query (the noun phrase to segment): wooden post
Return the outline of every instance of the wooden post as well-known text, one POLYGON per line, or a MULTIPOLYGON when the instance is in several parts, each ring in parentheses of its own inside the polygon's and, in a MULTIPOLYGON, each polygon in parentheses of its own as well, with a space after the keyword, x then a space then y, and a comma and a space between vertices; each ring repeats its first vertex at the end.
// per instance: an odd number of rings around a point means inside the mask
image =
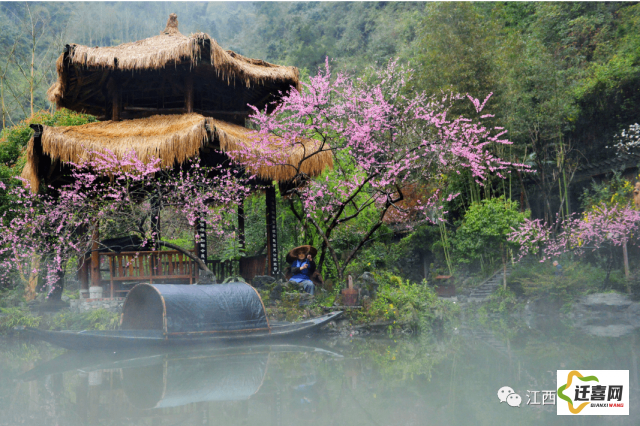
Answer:
POLYGON ((91 261, 91 287, 100 286, 101 277, 100 274, 100 267, 99 244, 99 225, 97 222, 92 236, 91 261))
POLYGON ((193 76, 190 72, 185 79, 185 108, 187 113, 192 113, 194 109, 194 93, 193 76))
POLYGON ((158 243, 161 239, 160 218, 161 208, 159 196, 156 194, 154 194, 151 199, 151 216, 150 220, 151 228, 154 240, 153 250, 159 250, 160 248, 158 243))
MULTIPOLYGON (((238 218, 238 240, 239 248, 241 253, 245 253, 245 226, 244 203, 244 198, 243 196, 239 202, 237 214, 238 218)), ((237 272, 239 276, 245 277, 244 273, 243 262, 244 257, 240 257, 238 264, 238 268, 237 272)))
POLYGON ((244 250, 245 246, 245 227, 244 204, 244 198, 239 202, 237 211, 238 219, 238 241, 240 250, 244 250))
POLYGON ((272 185, 267 187, 266 192, 266 214, 267 236, 267 247, 268 251, 267 256, 270 276, 275 276, 279 273, 278 260, 277 229, 277 225, 276 221, 277 217, 276 212, 276 196, 275 187, 272 185))
POLYGON ((195 225, 196 233, 198 237, 195 246, 197 256, 206 264, 207 260, 207 243, 206 222, 201 220, 197 220, 195 225))
POLYGON ((120 115, 122 108, 122 104, 120 95, 120 89, 119 85, 114 78, 110 78, 110 79, 107 85, 108 95, 111 102, 111 121, 120 121, 120 115))

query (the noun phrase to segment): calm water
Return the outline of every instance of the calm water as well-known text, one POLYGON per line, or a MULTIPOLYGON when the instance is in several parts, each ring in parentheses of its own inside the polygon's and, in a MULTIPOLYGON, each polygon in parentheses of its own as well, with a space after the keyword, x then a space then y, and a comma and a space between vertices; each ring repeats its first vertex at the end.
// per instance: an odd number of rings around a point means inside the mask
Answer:
POLYGON ((298 425, 303 424, 324 425, 637 425, 640 406, 638 361, 640 338, 638 331, 616 338, 594 337, 554 322, 534 329, 503 319, 490 326, 463 327, 438 337, 401 338, 305 339, 288 345, 227 348, 202 348, 195 351, 79 354, 16 339, 0 341, 0 425, 298 425), (630 416, 590 417, 585 416, 557 417, 555 405, 527 405, 527 390, 556 390, 556 369, 621 369, 630 371, 630 416), (498 401, 497 390, 507 384, 523 398, 522 407, 511 407, 498 401))

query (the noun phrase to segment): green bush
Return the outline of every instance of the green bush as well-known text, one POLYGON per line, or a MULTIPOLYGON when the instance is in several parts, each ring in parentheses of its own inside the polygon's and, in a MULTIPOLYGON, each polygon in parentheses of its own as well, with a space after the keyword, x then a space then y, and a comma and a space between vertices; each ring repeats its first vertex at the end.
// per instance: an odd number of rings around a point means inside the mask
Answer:
POLYGON ((68 311, 59 312, 48 320, 45 328, 53 330, 114 330, 119 326, 120 315, 103 309, 98 309, 84 313, 76 313, 68 311))
POLYGON ((528 297, 546 297, 566 302, 578 296, 599 291, 605 278, 606 272, 601 268, 596 268, 585 262, 578 262, 566 261, 561 263, 562 267, 562 275, 555 275, 555 268, 549 262, 543 263, 518 264, 509 277, 508 282, 509 286, 521 292, 528 297))
POLYGON ((453 252, 455 260, 459 263, 468 263, 479 262, 484 273, 492 273, 501 262, 501 258, 506 257, 509 248, 518 248, 514 244, 507 241, 508 235, 512 232, 512 228, 516 228, 530 215, 530 211, 520 212, 517 202, 500 197, 491 199, 485 199, 478 203, 473 203, 465 214, 462 225, 458 228, 453 243, 453 252))
POLYGON ((434 328, 453 318, 458 312, 458 307, 451 302, 439 299, 433 288, 429 287, 424 280, 422 283, 415 283, 402 279, 387 272, 381 272, 374 274, 379 285, 377 296, 372 303, 370 313, 374 317, 380 317, 408 325, 415 330, 426 330, 434 328))
POLYGON ((0 333, 5 333, 12 330, 15 327, 21 326, 32 327, 38 327, 40 323, 41 318, 32 314, 27 308, 19 307, 14 307, 10 308, 0 308, 0 333))

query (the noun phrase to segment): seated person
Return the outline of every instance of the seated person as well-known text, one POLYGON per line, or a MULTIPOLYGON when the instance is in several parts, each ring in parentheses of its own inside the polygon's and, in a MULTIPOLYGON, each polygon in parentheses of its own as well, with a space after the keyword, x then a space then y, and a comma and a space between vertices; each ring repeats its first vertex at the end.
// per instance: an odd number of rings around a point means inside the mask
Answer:
POLYGON ((297 259, 292 262, 291 267, 291 271, 292 277, 288 280, 301 285, 305 292, 313 295, 314 293, 315 286, 311 278, 315 271, 316 267, 313 257, 310 253, 304 253, 302 252, 297 254, 297 259))

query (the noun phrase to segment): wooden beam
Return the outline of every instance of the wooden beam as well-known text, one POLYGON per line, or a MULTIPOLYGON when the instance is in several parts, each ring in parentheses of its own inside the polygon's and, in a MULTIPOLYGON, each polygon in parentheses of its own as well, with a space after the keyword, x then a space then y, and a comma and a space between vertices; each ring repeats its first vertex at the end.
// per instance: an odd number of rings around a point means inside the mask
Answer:
POLYGON ((266 214, 267 236, 267 248, 268 250, 267 255, 269 274, 271 276, 277 276, 279 272, 278 259, 277 229, 276 200, 276 194, 274 185, 269 185, 266 189, 266 214))
POLYGON ((211 110, 204 110, 198 109, 194 111, 205 115, 242 115, 247 116, 251 114, 252 114, 252 112, 246 111, 235 111, 215 110, 217 111, 211 110))

